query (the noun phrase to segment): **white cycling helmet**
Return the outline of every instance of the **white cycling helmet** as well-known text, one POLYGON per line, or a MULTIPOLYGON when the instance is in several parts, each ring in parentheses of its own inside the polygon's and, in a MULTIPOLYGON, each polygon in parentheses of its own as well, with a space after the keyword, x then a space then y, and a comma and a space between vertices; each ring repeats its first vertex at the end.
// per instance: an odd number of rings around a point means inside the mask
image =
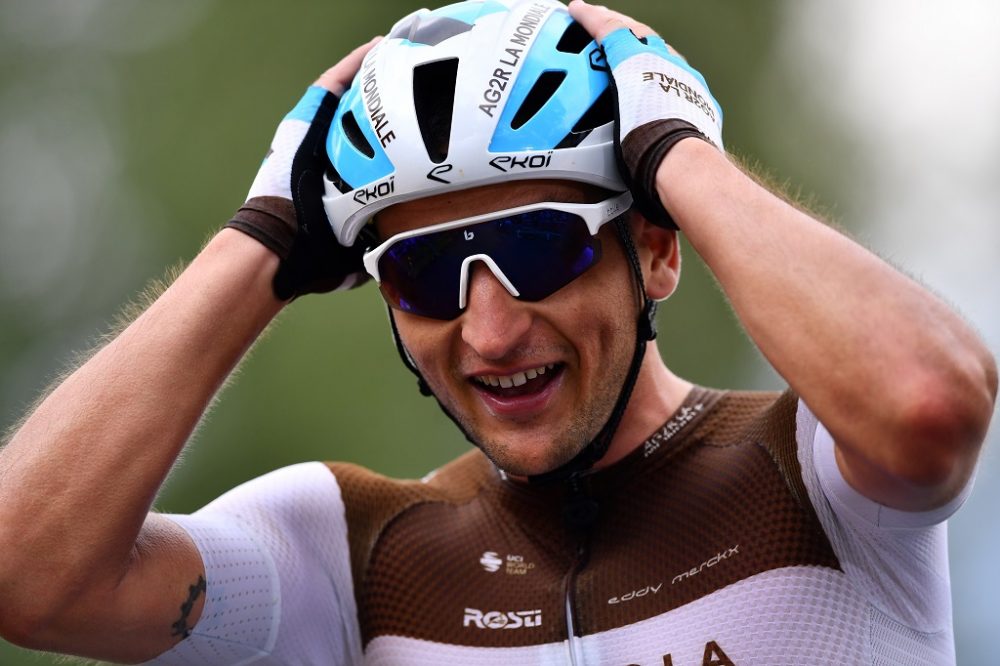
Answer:
POLYGON ((386 38, 368 53, 351 87, 341 99, 328 136, 327 151, 332 167, 324 178, 324 206, 339 242, 352 246, 361 229, 376 212, 396 203, 450 191, 519 179, 564 179, 592 184, 615 192, 627 189, 619 173, 614 150, 614 109, 609 77, 599 45, 570 16, 563 5, 555 0, 469 0, 430 11, 423 8, 398 22, 386 38))

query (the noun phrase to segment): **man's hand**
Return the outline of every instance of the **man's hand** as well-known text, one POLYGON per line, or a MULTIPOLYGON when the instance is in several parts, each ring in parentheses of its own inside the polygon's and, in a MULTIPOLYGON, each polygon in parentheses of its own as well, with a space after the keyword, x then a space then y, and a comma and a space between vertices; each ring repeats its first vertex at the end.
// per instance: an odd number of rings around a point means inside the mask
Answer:
POLYGON ((368 278, 361 261, 362 249, 342 247, 336 240, 322 204, 322 176, 328 165, 325 147, 327 137, 340 97, 359 68, 363 58, 380 38, 375 38, 352 52, 318 79, 279 125, 269 151, 253 183, 245 203, 226 226, 240 230, 259 241, 280 257, 281 263, 273 283, 276 296, 283 301, 307 293, 319 293, 355 287, 368 278))
POLYGON ((646 26, 616 12, 573 0, 568 11, 602 44, 618 91, 621 148, 635 195, 667 210, 717 279, 745 329, 768 360, 810 408, 833 437, 838 466, 845 480, 859 493, 885 506, 908 511, 925 511, 950 503, 969 482, 988 425, 997 391, 997 364, 978 336, 946 304, 860 246, 762 188, 706 142, 677 140, 680 125, 721 149, 721 114, 700 76, 646 26))
POLYGON ((668 151, 682 139, 690 137, 702 138, 722 150, 722 110, 710 93, 704 78, 648 26, 607 8, 590 5, 582 0, 573 0, 569 6, 570 13, 603 47, 616 92, 618 111, 617 135, 623 172, 641 212, 651 221, 672 228, 676 226, 660 202, 655 181, 657 169, 668 151))

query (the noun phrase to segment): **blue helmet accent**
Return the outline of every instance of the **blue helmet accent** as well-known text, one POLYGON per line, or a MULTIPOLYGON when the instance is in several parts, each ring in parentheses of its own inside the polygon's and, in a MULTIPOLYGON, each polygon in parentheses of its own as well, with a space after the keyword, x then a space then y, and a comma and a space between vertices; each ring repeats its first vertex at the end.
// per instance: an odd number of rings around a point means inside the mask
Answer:
POLYGON ((560 13, 550 17, 542 27, 532 47, 533 53, 544 55, 529 57, 524 61, 489 145, 490 152, 505 152, 553 149, 570 133, 583 110, 588 109, 609 86, 609 73, 592 68, 587 54, 599 48, 593 41, 579 53, 560 52, 556 47, 567 28, 574 21, 568 14, 560 13), (565 75, 558 87, 538 110, 521 126, 514 128, 514 120, 529 94, 541 77, 548 73, 565 75))
POLYGON ((370 88, 366 99, 366 80, 362 71, 341 99, 333 120, 332 127, 353 126, 361 134, 360 140, 343 140, 339 133, 331 131, 327 137, 327 153, 346 189, 368 184, 389 176, 395 168, 382 146, 381 140, 372 126, 377 129, 384 118, 381 112, 381 101, 377 90, 370 88), (349 113, 353 116, 353 123, 344 119, 349 113))

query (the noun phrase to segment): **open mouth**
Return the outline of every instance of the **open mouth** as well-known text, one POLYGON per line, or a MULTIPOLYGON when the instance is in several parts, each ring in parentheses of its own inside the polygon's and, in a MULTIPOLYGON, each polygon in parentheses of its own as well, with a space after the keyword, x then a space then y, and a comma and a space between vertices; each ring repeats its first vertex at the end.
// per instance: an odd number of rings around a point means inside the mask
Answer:
POLYGON ((482 375, 473 377, 471 381, 480 389, 495 396, 503 398, 511 398, 539 393, 549 385, 562 370, 562 364, 549 364, 507 375, 482 375))

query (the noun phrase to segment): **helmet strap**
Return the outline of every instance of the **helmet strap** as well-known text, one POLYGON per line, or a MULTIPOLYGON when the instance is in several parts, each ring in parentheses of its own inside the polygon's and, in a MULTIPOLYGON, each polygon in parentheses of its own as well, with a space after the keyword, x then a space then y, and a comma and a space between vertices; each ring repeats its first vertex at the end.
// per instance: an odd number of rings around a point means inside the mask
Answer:
POLYGON ((454 424, 464 436, 469 443, 478 448, 478 445, 462 424, 444 405, 433 392, 408 351, 403 344, 395 321, 392 309, 388 305, 386 306, 394 343, 398 353, 406 368, 410 370, 417 378, 418 389, 422 396, 433 397, 441 410, 454 424))
POLYGON ((641 306, 637 322, 636 342, 631 362, 617 400, 607 421, 598 433, 573 459, 551 471, 529 477, 529 483, 540 484, 562 481, 574 481, 583 475, 606 454, 626 409, 641 368, 647 342, 655 339, 657 333, 655 318, 657 303, 646 296, 644 282, 637 252, 628 226, 627 215, 622 215, 614 223, 632 269, 641 306))

